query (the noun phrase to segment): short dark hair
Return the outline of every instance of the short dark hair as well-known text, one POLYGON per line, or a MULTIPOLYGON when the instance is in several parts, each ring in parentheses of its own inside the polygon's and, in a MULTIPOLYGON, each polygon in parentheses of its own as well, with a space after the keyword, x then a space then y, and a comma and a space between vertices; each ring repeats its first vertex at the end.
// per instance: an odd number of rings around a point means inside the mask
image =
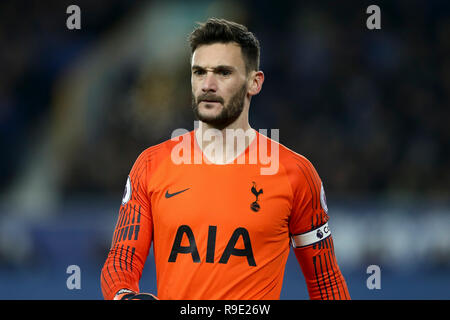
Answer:
POLYGON ((218 18, 211 18, 203 23, 198 23, 198 25, 189 36, 189 41, 192 55, 198 46, 219 43, 228 43, 235 42, 240 46, 245 64, 247 73, 252 70, 259 71, 260 51, 260 45, 258 40, 252 32, 248 31, 247 27, 238 23, 218 18))

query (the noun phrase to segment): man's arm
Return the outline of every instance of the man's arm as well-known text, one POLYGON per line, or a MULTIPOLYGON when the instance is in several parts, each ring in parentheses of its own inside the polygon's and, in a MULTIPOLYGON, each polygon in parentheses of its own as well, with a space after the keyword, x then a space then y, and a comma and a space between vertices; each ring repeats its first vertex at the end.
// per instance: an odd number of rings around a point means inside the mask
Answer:
POLYGON ((328 223, 329 217, 325 194, 322 182, 314 167, 306 158, 300 156, 295 159, 295 166, 291 166, 289 175, 293 188, 293 205, 289 225, 292 245, 297 259, 304 275, 309 293, 310 299, 334 300, 339 299, 350 299, 348 289, 344 278, 339 268, 335 255, 332 235, 328 223))
POLYGON ((139 282, 150 247, 152 239, 153 226, 151 216, 151 208, 147 190, 148 162, 145 150, 138 158, 132 168, 128 177, 110 249, 101 273, 101 287, 104 298, 109 300, 114 299, 117 293, 121 290, 125 289, 137 293, 139 292, 139 282))
MULTIPOLYGON (((350 299, 350 297, 345 280, 340 270, 335 256, 332 236, 330 234, 327 238, 316 243, 297 248, 294 247, 294 252, 303 272, 308 290, 310 299, 317 300, 345 300, 350 299)), ((300 242, 294 236, 293 243, 295 241, 300 242)), ((314 229, 312 233, 318 233, 314 229)))

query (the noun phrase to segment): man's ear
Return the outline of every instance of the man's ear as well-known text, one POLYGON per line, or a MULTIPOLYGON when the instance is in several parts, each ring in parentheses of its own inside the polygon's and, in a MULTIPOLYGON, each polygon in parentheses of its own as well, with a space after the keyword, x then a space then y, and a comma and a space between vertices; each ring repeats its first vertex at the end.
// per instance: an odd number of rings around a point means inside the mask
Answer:
POLYGON ((256 95, 261 91, 263 82, 264 82, 264 73, 261 71, 252 71, 250 76, 249 79, 248 92, 251 96, 256 95))

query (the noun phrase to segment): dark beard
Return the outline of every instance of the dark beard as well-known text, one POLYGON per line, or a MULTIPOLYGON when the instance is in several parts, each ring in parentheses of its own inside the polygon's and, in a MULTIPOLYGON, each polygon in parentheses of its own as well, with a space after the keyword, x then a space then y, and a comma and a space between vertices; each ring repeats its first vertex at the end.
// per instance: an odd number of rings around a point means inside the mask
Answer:
POLYGON ((232 96, 228 104, 223 107, 219 115, 213 118, 209 117, 202 116, 199 112, 198 108, 198 104, 203 100, 207 100, 218 101, 224 104, 223 99, 214 95, 208 94, 202 95, 196 100, 194 95, 192 93, 192 106, 194 114, 197 120, 199 120, 219 130, 222 130, 235 121, 239 117, 243 110, 244 106, 244 102, 247 91, 247 86, 248 85, 244 84, 235 95, 232 96))

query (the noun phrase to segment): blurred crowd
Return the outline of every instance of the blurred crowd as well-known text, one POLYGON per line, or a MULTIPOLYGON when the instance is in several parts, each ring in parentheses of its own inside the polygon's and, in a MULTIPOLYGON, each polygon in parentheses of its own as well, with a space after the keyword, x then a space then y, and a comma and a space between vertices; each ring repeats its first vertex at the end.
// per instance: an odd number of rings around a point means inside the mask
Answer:
POLYGON ((450 183, 450 147, 450 1, 381 1, 381 30, 367 30, 367 5, 360 1, 304 1, 280 2, 251 0, 241 2, 201 1, 188 5, 169 0, 165 5, 154 2, 114 0, 106 2, 76 1, 81 8, 82 30, 69 30, 65 27, 67 2, 61 1, 35 2, 3 0, 0 4, 0 59, 2 66, 0 74, 0 146, 3 150, 0 162, 1 193, 6 193, 33 162, 40 158, 43 165, 32 167, 46 177, 56 173, 54 189, 66 197, 75 195, 120 196, 131 165, 143 149, 170 138, 172 131, 178 128, 193 129, 187 35, 197 22, 212 16, 228 18, 247 25, 261 41, 261 67, 266 77, 262 92, 251 101, 250 122, 255 129, 280 128, 280 142, 310 159, 317 169, 329 194, 356 195, 403 195, 448 198, 450 183), (47 142, 50 146, 38 155, 47 142), (57 165, 45 167, 45 162, 57 165))

